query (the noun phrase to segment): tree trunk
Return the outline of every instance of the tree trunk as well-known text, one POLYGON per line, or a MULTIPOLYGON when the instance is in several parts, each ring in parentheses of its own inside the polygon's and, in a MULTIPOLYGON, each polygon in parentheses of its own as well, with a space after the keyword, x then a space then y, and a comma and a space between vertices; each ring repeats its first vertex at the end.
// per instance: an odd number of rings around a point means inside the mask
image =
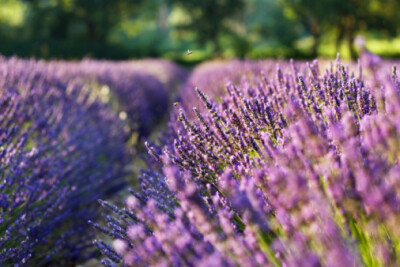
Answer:
POLYGON ((355 30, 356 25, 355 24, 356 21, 355 18, 350 16, 347 19, 347 41, 349 53, 352 59, 356 59, 357 58, 357 54, 354 48, 355 30))
POLYGON ((353 60, 357 58, 357 54, 354 48, 354 38, 355 40, 354 33, 354 32, 351 28, 348 33, 348 38, 347 36, 348 43, 348 47, 350 55, 353 60))

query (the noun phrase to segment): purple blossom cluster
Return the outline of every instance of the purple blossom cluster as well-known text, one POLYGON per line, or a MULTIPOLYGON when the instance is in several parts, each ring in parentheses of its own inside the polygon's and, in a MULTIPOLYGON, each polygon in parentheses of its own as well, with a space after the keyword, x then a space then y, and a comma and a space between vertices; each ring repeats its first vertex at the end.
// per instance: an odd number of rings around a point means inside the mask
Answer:
MULTIPOLYGON (((226 84, 226 93, 220 93, 214 102, 199 88, 194 89, 204 111, 195 108, 191 116, 188 111, 177 107, 177 121, 169 122, 170 129, 159 146, 147 144, 149 153, 159 166, 143 171, 140 177, 140 188, 132 191, 124 207, 120 208, 107 202, 100 202, 113 213, 104 215, 107 227, 92 222, 94 227, 113 238, 112 245, 97 239, 95 243, 105 258, 101 262, 107 266, 241 266, 393 266, 399 265, 400 247, 399 217, 400 205, 400 83, 396 68, 383 63, 379 69, 365 69, 361 66, 345 66, 339 58, 322 72, 318 61, 297 65, 293 62, 280 62, 278 66, 270 62, 263 65, 262 70, 242 79, 238 85, 232 83, 226 84)), ((183 97, 182 104, 191 105, 183 97)))
MULTIPOLYGON (((197 106, 201 112, 203 109, 203 105, 193 89, 195 86, 203 89, 207 88, 208 95, 212 98, 218 99, 221 95, 225 94, 225 86, 228 82, 239 83, 241 80, 251 76, 261 71, 264 64, 261 60, 260 62, 250 61, 232 60, 230 61, 211 61, 202 63, 193 70, 183 86, 179 96, 179 101, 183 109, 188 112, 191 111, 193 106, 197 106)), ((190 112, 188 115, 191 116, 190 112)))
MULTIPOLYGON (((93 61, 71 62, 49 62, 0 57, 0 260, 0 266, 60 266, 78 262, 93 257, 95 251, 92 242, 96 234, 88 224, 89 220, 97 220, 100 214, 97 200, 108 198, 124 187, 127 168, 132 159, 131 151, 126 142, 130 134, 119 111, 114 108, 111 99, 113 94, 118 96, 117 101, 133 124, 135 118, 137 126, 133 129, 148 133, 167 104, 167 83, 171 86, 178 82, 180 78, 171 78, 162 82, 155 76, 139 70, 135 67, 129 68, 131 62, 121 63, 93 61), (154 119, 145 116, 148 111, 154 119), (139 125, 143 118, 146 124, 139 125), (157 106, 159 110, 153 111, 157 106)), ((161 61, 152 63, 160 68, 164 66, 170 68, 170 72, 183 73, 176 65, 161 61)))

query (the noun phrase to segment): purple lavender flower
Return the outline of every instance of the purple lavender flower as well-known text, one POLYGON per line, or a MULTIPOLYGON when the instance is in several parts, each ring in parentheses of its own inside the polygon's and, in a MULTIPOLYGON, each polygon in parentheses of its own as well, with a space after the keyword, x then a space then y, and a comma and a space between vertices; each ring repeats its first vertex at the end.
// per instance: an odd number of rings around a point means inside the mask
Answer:
MULTIPOLYGON (((146 136, 168 106, 167 85, 171 91, 184 79, 184 73, 176 65, 166 62, 148 62, 147 68, 159 66, 158 74, 165 68, 171 75, 178 74, 175 78, 170 77, 162 82, 155 73, 139 71, 135 62, 126 62, 120 63, 103 61, 59 62, 53 61, 49 62, 0 57, 0 266, 26 266, 63 265, 83 261, 93 256, 92 240, 96 237, 87 220, 97 221, 100 214, 96 201, 100 198, 108 198, 124 186, 132 149, 127 147, 126 142, 132 129, 146 136), (113 96, 119 99, 116 108, 113 96), (130 122, 124 122, 127 116, 130 122)), ((108 231, 104 228, 98 228, 121 239, 127 238, 121 235, 121 225, 110 216, 107 223, 118 230, 108 231)), ((111 247, 100 241, 96 243, 99 247, 108 251, 108 256, 115 260, 119 254, 113 254, 111 247)), ((131 212, 125 211, 124 216, 136 218, 131 212)), ((108 260, 104 263, 112 265, 108 260)), ((102 202, 108 208, 112 207, 102 202)))
MULTIPOLYGON (((143 171, 140 177, 141 186, 128 200, 128 209, 114 210, 114 217, 120 222, 108 223, 108 232, 118 232, 124 245, 115 247, 121 254, 117 260, 128 266, 141 265, 179 266, 208 265, 212 262, 221 266, 351 266, 399 265, 399 255, 397 248, 400 235, 398 230, 400 202, 400 146, 400 97, 396 70, 390 74, 390 68, 377 68, 374 74, 363 72, 363 66, 343 66, 339 57, 325 72, 319 69, 325 62, 302 63, 280 62, 276 71, 276 62, 234 62, 222 65, 214 64, 204 65, 195 70, 181 94, 182 111, 173 111, 169 130, 161 139, 161 148, 149 144, 149 153, 162 163, 156 166, 149 161, 152 170, 143 171), (129 211, 133 214, 128 218, 122 214, 129 211), (196 106, 191 116, 192 106, 196 106)), ((104 248, 104 256, 109 248, 104 248)))

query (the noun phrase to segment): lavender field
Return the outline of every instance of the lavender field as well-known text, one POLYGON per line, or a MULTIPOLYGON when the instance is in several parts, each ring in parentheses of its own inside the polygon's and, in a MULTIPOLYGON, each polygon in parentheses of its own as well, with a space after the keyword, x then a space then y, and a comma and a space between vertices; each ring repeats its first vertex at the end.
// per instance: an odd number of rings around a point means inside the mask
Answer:
POLYGON ((399 266, 400 262, 400 76, 397 70, 399 63, 362 57, 357 61, 342 62, 339 56, 333 61, 262 60, 258 61, 214 61, 202 63, 189 72, 176 64, 165 60, 115 61, 84 60, 75 62, 29 60, 14 58, 0 58, 0 266, 73 266, 90 262, 106 266, 399 266), (133 170, 141 167, 139 175, 133 170))

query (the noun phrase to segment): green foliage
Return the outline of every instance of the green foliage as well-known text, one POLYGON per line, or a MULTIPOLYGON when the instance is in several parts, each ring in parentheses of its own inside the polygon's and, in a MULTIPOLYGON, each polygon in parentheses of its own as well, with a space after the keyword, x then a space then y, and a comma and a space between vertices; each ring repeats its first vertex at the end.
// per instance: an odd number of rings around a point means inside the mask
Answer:
POLYGON ((83 0, 69 0, 65 1, 61 0, 54 1, 50 0, 21 0, 29 5, 29 11, 26 17, 26 22, 29 26, 27 34, 30 37, 37 37, 59 39, 68 39, 78 41, 105 42, 111 29, 122 19, 137 11, 137 8, 141 1, 119 0, 103 0, 99 1, 83 0))
POLYGON ((371 0, 350 0, 346 1, 324 0, 320 1, 304 0, 283 0, 284 5, 288 8, 298 22, 302 24, 306 30, 313 36, 314 42, 312 46, 312 55, 317 57, 322 34, 330 30, 336 31, 335 50, 339 51, 342 40, 346 40, 350 56, 355 59, 357 55, 353 45, 357 32, 369 30, 377 30, 393 36, 397 33, 397 29, 399 22, 395 18, 392 10, 400 7, 398 1, 386 0, 381 1, 371 0))
POLYGON ((397 37, 400 24, 396 12, 400 7, 400 2, 396 0, 328 0, 315 1, 309 0, 206 0, 202 1, 186 0, 1 0, 0 11, 0 53, 6 55, 31 56, 49 58, 80 58, 84 56, 115 59, 138 57, 162 57, 184 62, 188 64, 217 56, 226 58, 239 57, 307 58, 319 56, 335 56, 337 51, 354 58, 356 54, 354 39, 359 34, 365 35, 373 39, 373 51, 385 57, 398 57, 399 53, 387 43, 387 39, 397 37), (188 56, 184 53, 188 49, 192 50, 194 55, 188 56))
POLYGON ((205 0, 201 1, 193 0, 168 0, 171 4, 175 4, 183 8, 190 15, 191 19, 187 24, 178 26, 183 29, 194 31, 196 34, 197 42, 202 45, 210 41, 214 46, 215 50, 218 54, 221 53, 221 48, 217 37, 222 33, 234 33, 235 28, 230 27, 230 24, 228 20, 237 19, 237 16, 243 8, 245 4, 243 0, 230 1, 228 0, 205 0))

